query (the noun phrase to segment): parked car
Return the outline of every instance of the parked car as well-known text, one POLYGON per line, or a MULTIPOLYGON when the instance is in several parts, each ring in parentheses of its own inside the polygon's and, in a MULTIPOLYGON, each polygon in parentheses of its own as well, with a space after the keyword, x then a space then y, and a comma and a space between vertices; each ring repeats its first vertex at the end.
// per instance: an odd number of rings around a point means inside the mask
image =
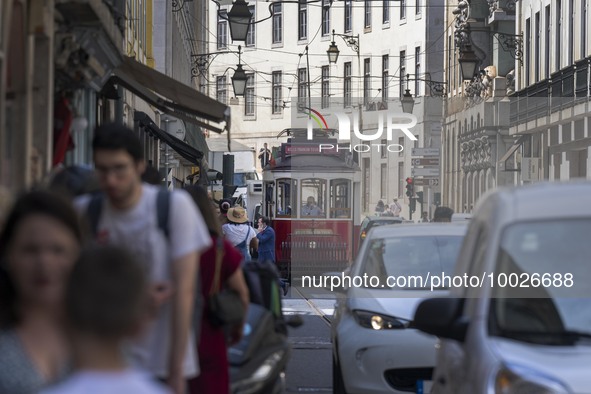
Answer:
POLYGON ((455 274, 486 278, 482 286, 452 288, 449 298, 429 299, 422 302, 416 312, 414 325, 427 333, 439 336, 441 340, 434 377, 433 393, 591 393, 591 308, 589 284, 591 280, 591 243, 588 238, 591 233, 591 182, 542 183, 531 186, 499 190, 487 196, 477 207, 458 258, 455 274))
POLYGON ((452 271, 467 226, 435 223, 421 226, 405 225, 375 227, 370 231, 350 272, 352 279, 366 276, 379 278, 380 284, 370 282, 359 287, 340 289, 344 296, 337 299, 331 327, 331 335, 333 346, 333 393, 387 393, 428 392, 435 360, 435 337, 428 336, 410 327, 410 323, 416 307, 421 300, 429 296, 448 294, 444 288, 437 288, 432 292, 429 287, 428 276, 452 271), (405 277, 409 275, 420 277, 427 282, 389 282, 388 277, 405 277))
POLYGON ((472 218, 472 214, 466 213, 455 213, 452 215, 451 222, 464 222, 468 221, 472 218))
POLYGON ((360 228, 360 245, 361 245, 370 229, 377 226, 381 226, 395 224, 399 224, 403 223, 404 219, 400 217, 388 216, 380 216, 374 215, 376 216, 367 216, 362 222, 360 228))

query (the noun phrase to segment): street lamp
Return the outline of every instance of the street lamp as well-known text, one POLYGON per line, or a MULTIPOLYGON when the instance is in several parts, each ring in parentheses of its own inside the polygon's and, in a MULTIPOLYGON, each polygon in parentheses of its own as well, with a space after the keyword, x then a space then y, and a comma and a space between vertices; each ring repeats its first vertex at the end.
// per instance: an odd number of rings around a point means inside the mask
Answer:
POLYGON ((414 105, 414 100, 411 93, 409 89, 406 89, 406 90, 401 100, 401 102, 402 108, 404 113, 409 113, 410 115, 413 111, 414 105))
POLYGON ((245 72, 241 63, 241 46, 238 46, 238 50, 239 62, 232 78, 232 83, 235 96, 236 97, 240 96, 244 96, 246 88, 247 76, 245 72))
POLYGON ((463 80, 472 80, 476 72, 477 67, 480 63, 480 59, 476 55, 469 44, 460 52, 460 56, 458 60, 460 67, 463 80))
POLYGON ((232 77, 232 82, 234 93, 236 97, 240 96, 244 96, 246 88, 247 80, 247 75, 243 69, 242 64, 238 64, 234 74, 232 77))
POLYGON ((329 59, 329 63, 336 64, 338 57, 340 52, 335 42, 333 36, 333 40, 327 51, 327 54, 329 59))
POLYGON ((232 8, 227 15, 229 23, 231 39, 234 41, 246 41, 252 15, 249 9, 247 1, 241 0, 237 0, 234 4, 232 8))
POLYGON ((359 56, 359 35, 354 35, 356 36, 335 33, 334 28, 332 31, 333 38, 331 43, 327 51, 327 54, 329 59, 329 63, 336 63, 340 52, 336 44, 334 39, 335 35, 341 37, 345 41, 346 45, 352 48, 359 56))

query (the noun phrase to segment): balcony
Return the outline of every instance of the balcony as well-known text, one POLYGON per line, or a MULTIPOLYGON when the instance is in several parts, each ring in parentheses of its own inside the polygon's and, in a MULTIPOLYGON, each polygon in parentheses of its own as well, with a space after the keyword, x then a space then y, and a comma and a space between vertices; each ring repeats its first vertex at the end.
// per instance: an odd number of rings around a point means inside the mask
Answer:
POLYGON ((579 102, 589 100, 591 89, 589 74, 591 71, 591 56, 578 62, 555 73, 551 74, 550 78, 529 86, 511 96, 511 105, 510 120, 512 127, 542 117, 547 116, 554 112, 570 107, 579 102))

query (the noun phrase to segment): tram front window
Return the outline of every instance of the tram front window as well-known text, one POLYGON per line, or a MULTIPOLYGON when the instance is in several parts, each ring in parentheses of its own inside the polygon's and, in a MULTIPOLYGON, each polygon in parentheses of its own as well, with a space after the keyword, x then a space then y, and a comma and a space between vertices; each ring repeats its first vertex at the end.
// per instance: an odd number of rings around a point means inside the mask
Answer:
POLYGON ((277 182, 277 196, 276 200, 277 202, 276 209, 277 209, 276 213, 277 217, 291 217, 296 215, 297 201, 296 197, 297 185, 296 180, 288 179, 278 179, 277 182))
POLYGON ((315 217, 326 217, 326 203, 325 199, 326 191, 326 181, 322 179, 313 178, 311 179, 303 179, 301 185, 302 207, 301 216, 302 218, 315 217))
POLYGON ((351 206, 350 185, 350 181, 346 179, 336 179, 330 181, 330 218, 351 218, 351 206))

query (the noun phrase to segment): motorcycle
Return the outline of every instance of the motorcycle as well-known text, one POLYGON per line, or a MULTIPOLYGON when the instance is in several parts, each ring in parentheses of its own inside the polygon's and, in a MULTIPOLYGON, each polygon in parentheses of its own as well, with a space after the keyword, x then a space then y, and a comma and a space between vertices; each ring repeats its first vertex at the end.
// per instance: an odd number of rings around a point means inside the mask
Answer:
POLYGON ((278 394, 283 392, 285 384, 285 370, 290 356, 291 350, 287 335, 287 327, 295 328, 301 326, 303 320, 295 314, 285 319, 281 307, 281 297, 279 287, 279 278, 274 266, 266 263, 249 262, 242 266, 251 296, 251 303, 248 310, 244 331, 244 335, 240 342, 230 347, 228 351, 230 370, 231 394, 278 394))

